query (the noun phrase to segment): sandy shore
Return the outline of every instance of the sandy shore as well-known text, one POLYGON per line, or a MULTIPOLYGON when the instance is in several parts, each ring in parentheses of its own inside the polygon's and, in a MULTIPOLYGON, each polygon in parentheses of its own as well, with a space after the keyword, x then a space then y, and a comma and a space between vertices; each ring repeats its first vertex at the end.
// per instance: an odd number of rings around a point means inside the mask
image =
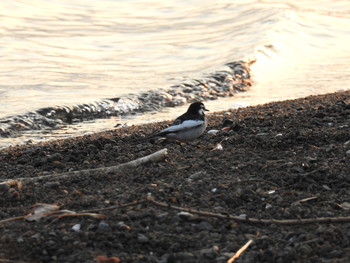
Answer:
POLYGON ((350 92, 342 92, 209 114, 209 130, 220 130, 215 134, 205 134, 196 141, 186 146, 183 153, 177 144, 165 141, 142 141, 134 140, 167 126, 168 122, 125 128, 81 137, 5 149, 0 150, 0 180, 18 179, 7 184, 0 184, 1 205, 0 220, 9 220, 0 222, 0 262, 119 262, 225 262, 249 240, 254 240, 235 262, 350 262, 350 92), (166 148, 167 152, 165 158, 122 169, 92 171, 82 174, 64 174, 71 171, 117 166, 166 148), (25 216, 32 212, 36 203, 55 204, 50 213, 35 219, 25 216), (108 261, 102 257, 115 257, 108 261), (190 213, 185 209, 198 210, 190 213), (72 215, 72 211, 82 214, 72 215))

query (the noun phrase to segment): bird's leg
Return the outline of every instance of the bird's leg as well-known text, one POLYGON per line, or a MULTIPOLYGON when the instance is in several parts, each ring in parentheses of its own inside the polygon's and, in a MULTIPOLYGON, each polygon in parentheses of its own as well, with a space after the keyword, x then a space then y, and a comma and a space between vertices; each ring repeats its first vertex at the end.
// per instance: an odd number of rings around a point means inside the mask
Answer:
POLYGON ((181 149, 181 152, 184 153, 185 151, 183 145, 184 144, 186 144, 179 141, 175 141, 180 145, 181 149))

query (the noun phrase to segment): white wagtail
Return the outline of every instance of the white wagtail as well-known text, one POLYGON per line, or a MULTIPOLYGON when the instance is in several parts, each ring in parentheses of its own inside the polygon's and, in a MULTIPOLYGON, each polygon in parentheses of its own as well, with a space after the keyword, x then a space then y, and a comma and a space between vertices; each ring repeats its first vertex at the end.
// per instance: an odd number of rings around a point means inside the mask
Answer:
POLYGON ((187 112, 176 118, 172 125, 169 127, 160 131, 160 132, 150 137, 163 137, 172 140, 176 140, 180 142, 187 142, 192 141, 199 137, 205 130, 207 126, 207 120, 204 112, 208 111, 205 107, 203 103, 199 102, 194 102, 188 108, 187 112))

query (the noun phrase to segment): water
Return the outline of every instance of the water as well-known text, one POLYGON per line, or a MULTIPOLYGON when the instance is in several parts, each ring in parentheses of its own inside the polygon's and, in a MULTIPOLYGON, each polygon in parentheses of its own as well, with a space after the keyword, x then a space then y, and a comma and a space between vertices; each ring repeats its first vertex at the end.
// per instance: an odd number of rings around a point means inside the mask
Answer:
MULTIPOLYGON (((234 96, 206 102, 211 111, 224 110, 237 105, 254 105, 267 102, 350 89, 350 6, 348 1, 310 1, 270 1, 217 1, 195 0, 177 1, 105 0, 98 1, 86 0, 16 0, 9 1, 3 0, 0 4, 0 129, 10 120, 42 108, 93 103, 109 98, 121 97, 130 93, 137 94, 149 90, 159 90, 194 79, 200 79, 221 69, 227 62, 257 60, 250 68, 254 84, 248 91, 234 96)), ((113 128, 116 123, 127 124, 141 123, 174 118, 187 107, 183 106, 179 108, 166 108, 157 112, 92 120, 69 124, 65 123, 54 129, 37 130, 31 129, 7 138, 0 138, 0 147, 24 142, 66 137, 113 128)))

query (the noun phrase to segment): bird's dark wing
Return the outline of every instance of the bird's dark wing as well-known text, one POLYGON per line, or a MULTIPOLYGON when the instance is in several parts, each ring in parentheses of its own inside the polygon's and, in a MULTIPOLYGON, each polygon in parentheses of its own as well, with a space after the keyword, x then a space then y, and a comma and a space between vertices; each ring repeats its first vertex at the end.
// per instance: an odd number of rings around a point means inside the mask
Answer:
POLYGON ((189 114, 188 112, 186 113, 185 113, 175 119, 172 125, 172 126, 181 124, 182 123, 187 120, 200 120, 204 121, 205 120, 205 116, 203 115, 193 114, 189 114))

